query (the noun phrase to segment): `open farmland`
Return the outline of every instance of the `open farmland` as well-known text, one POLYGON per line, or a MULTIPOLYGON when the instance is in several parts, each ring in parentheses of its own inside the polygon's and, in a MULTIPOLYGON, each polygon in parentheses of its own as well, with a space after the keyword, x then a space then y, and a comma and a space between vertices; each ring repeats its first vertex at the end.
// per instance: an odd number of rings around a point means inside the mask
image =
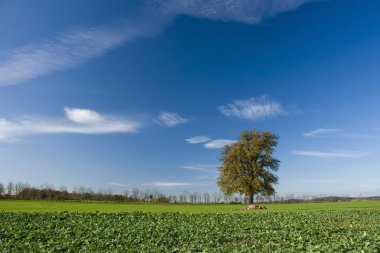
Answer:
POLYGON ((32 201, 0 201, 0 248, 5 252, 107 252, 111 251, 122 252, 290 252, 380 252, 380 201, 296 204, 271 204, 266 211, 238 211, 244 205, 199 205, 151 204, 99 203, 32 201))
MULTIPOLYGON (((238 210, 246 207, 248 205, 216 204, 159 204, 139 203, 89 202, 67 201, 45 201, 11 200, 0 200, 0 211, 13 212, 61 212, 65 211, 70 212, 140 212, 171 212, 194 213, 227 213, 246 212, 238 210)), ((350 202, 337 202, 315 203, 281 204, 266 204, 267 210, 265 210, 271 212, 288 211, 303 211, 326 210, 380 210, 380 201, 352 201, 350 202)))
POLYGON ((221 214, 211 213, 207 214, 175 213, 70 213, 66 212, 58 213, 22 213, 0 212, 0 248, 5 252, 138 252, 380 252, 380 212, 375 210, 341 211, 325 211, 262 212, 250 213, 221 214))

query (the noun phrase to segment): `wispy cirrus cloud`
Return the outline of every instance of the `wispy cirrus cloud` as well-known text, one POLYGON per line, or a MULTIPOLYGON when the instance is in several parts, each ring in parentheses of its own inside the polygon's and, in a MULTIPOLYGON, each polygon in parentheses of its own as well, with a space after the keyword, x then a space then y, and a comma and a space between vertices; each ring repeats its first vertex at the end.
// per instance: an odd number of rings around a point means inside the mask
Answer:
POLYGON ((368 153, 367 152, 355 151, 333 151, 329 152, 321 151, 311 151, 297 150, 292 152, 293 155, 305 156, 309 157, 322 158, 360 158, 368 155, 368 153))
POLYGON ((62 71, 76 67, 90 60, 103 55, 109 51, 120 46, 139 39, 153 36, 159 33, 178 16, 184 15, 215 20, 231 21, 249 24, 257 24, 267 17, 272 17, 279 13, 295 9, 304 4, 314 0, 196 0, 157 0, 153 1, 145 1, 138 14, 132 18, 128 18, 106 25, 102 25, 66 31, 52 38, 33 43, 11 50, 0 62, 0 86, 13 85, 44 76, 58 71, 62 71))
POLYGON ((181 168, 190 171, 192 171, 197 174, 196 175, 194 178, 198 180, 216 180, 218 177, 219 173, 217 167, 219 166, 215 165, 197 164, 189 164, 187 165, 182 165, 181 168))
POLYGON ((371 132, 367 133, 363 132, 362 133, 358 132, 346 132, 345 130, 336 128, 319 128, 321 129, 317 129, 301 134, 305 137, 310 137, 319 138, 329 136, 335 134, 334 136, 342 138, 359 139, 377 140, 380 136, 378 132, 375 128, 370 128, 371 132))
POLYGON ((207 142, 211 140, 209 136, 193 136, 195 137, 191 137, 184 140, 190 144, 198 144, 207 142))
POLYGON ((184 15, 215 20, 231 21, 249 24, 259 24, 264 18, 272 17, 279 13, 293 10, 304 4, 314 0, 223 0, 155 0, 160 5, 162 10, 173 14, 174 15, 184 15))
POLYGON ((261 120, 276 117, 281 115, 285 115, 287 112, 280 103, 274 100, 270 100, 267 96, 263 96, 258 98, 251 98, 247 100, 234 100, 232 104, 223 105, 219 107, 220 112, 229 117, 235 117, 243 119, 252 120, 261 120))
POLYGON ((124 184, 113 182, 112 182, 109 184, 114 186, 121 187, 130 187, 130 185, 124 184))
POLYGON ((166 127, 174 127, 181 124, 188 122, 188 119, 185 118, 176 113, 172 112, 161 112, 158 116, 154 121, 155 122, 160 125, 166 127))
POLYGON ((189 165, 183 165, 180 167, 187 170, 198 171, 208 173, 213 173, 211 174, 217 173, 217 169, 216 171, 217 166, 215 165, 209 165, 195 164, 191 164, 189 165))
POLYGON ((56 38, 40 43, 35 43, 18 48, 10 52, 7 58, 0 62, 0 85, 13 85, 30 79, 34 79, 48 74, 52 72, 64 70, 78 65, 87 60, 103 54, 108 50, 121 44, 127 39, 127 35, 111 26, 89 28, 86 30, 80 30, 64 33, 56 38))
MULTIPOLYGON (((235 142, 236 142, 236 140, 222 139, 217 139, 213 140, 208 136, 196 136, 184 140, 191 144, 202 144, 203 142, 203 147, 209 149, 217 149, 222 148, 227 145, 229 145, 235 142)), ((191 170, 201 170, 201 167, 204 167, 199 165, 195 166, 189 165, 185 165, 187 166, 182 166, 183 168, 191 170)))
POLYGON ((103 25, 73 30, 61 33, 54 38, 39 42, 29 44, 8 52, 8 56, 0 60, 0 86, 13 85, 21 83, 25 81, 38 78, 58 71, 62 71, 79 66, 85 62, 103 55, 110 50, 137 39, 154 35, 167 21, 167 17, 162 15, 158 16, 151 12, 145 14, 146 20, 140 19, 132 21, 122 21, 107 25, 103 25))
POLYGON ((380 128, 370 128, 370 132, 368 133, 348 133, 343 136, 346 137, 351 138, 358 139, 374 140, 377 141, 380 137, 380 128))
POLYGON ((320 184, 336 184, 340 182, 338 180, 324 179, 313 179, 311 180, 281 180, 281 183, 298 184, 303 183, 305 183, 310 184, 308 183, 315 184, 313 183, 320 184))
POLYGON ((227 145, 233 144, 237 140, 220 139, 215 139, 217 140, 213 140, 205 144, 204 145, 205 148, 210 149, 217 149, 222 148, 227 145))
POLYGON ((308 137, 322 137, 328 134, 344 131, 342 129, 324 128, 320 128, 318 129, 303 133, 303 136, 308 137))
POLYGON ((151 186, 160 187, 174 187, 189 186, 193 185, 192 183, 180 182, 154 182, 150 184, 151 186))
POLYGON ((78 108, 71 108, 67 107, 64 108, 65 114, 65 118, 53 119, 41 119, 33 117, 24 117, 14 120, 0 119, 0 141, 12 141, 22 136, 42 134, 100 134, 123 133, 136 133, 142 127, 142 123, 134 120, 131 120, 110 115, 103 115, 93 110, 78 108))

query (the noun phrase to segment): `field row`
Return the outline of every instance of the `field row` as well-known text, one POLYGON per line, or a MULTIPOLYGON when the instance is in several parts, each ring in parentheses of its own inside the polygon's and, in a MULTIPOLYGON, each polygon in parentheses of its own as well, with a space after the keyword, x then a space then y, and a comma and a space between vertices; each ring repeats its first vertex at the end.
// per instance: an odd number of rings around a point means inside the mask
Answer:
POLYGON ((380 252, 380 212, 375 210, 362 211, 320 211, 298 212, 274 212, 251 214, 196 214, 174 213, 23 213, 14 213, 0 212, 0 248, 5 252, 128 252, 380 252))
MULTIPOLYGON (((17 200, 0 200, 0 211, 13 212, 61 212, 65 211, 72 212, 130 212, 173 212, 196 213, 231 213, 242 212, 238 210, 248 207, 247 205, 237 204, 207 204, 162 204, 113 202, 90 202, 68 201, 39 201, 17 200)), ((267 211, 303 211, 326 210, 380 210, 380 201, 348 201, 346 202, 307 203, 289 204, 265 204, 267 211)))

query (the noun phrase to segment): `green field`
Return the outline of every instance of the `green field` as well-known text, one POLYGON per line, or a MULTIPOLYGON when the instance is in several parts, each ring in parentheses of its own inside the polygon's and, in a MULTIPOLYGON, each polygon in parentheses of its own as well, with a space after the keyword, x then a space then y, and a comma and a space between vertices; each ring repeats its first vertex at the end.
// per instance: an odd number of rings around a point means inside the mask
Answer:
POLYGON ((380 202, 373 201, 305 204, 275 204, 267 205, 268 209, 264 211, 243 211, 235 210, 246 206, 238 205, 196 205, 101 203, 30 201, 0 201, 0 252, 375 252, 380 253, 380 202))
MULTIPOLYGON (((144 203, 138 204, 132 203, 109 203, 89 202, 37 201, 4 200, 0 200, 0 211, 15 212, 60 212, 64 211, 73 212, 149 212, 175 212, 198 213, 223 213, 246 212, 238 210, 247 207, 247 205, 217 204, 211 204, 207 205, 201 204, 197 205, 187 204, 154 204, 144 203)), ((370 209, 380 210, 380 201, 353 201, 351 202, 317 203, 287 204, 266 204, 267 211, 296 211, 319 210, 347 210, 370 209)))
POLYGON ((0 247, 3 252, 380 252, 380 211, 360 211, 320 211, 268 212, 255 215, 249 214, 220 214, 210 213, 206 214, 176 213, 60 213, 18 213, 0 212, 0 247))

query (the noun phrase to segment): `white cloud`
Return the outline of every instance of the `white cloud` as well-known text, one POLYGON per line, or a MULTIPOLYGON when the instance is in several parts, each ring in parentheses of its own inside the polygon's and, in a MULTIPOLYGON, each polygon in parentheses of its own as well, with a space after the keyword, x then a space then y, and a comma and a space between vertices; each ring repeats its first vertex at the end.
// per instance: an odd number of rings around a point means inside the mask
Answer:
POLYGON ((322 128, 314 130, 304 133, 303 136, 308 137, 321 137, 325 135, 331 133, 340 132, 343 130, 341 129, 331 129, 322 128))
POLYGON ((193 136, 195 137, 191 137, 184 140, 186 141, 190 144, 196 144, 203 143, 207 142, 211 140, 209 136, 193 136))
POLYGON ((292 152, 293 155, 305 156, 309 157, 324 158, 360 158, 368 155, 369 154, 365 152, 353 151, 334 151, 330 152, 316 151, 303 151, 297 150, 292 152))
POLYGON ((286 114, 286 112, 282 106, 279 102, 272 100, 268 100, 267 96, 263 96, 258 98, 253 98, 246 100, 234 100, 231 104, 220 106, 219 109, 224 115, 231 117, 235 117, 243 119, 253 120, 257 120, 276 117, 277 116, 286 114))
POLYGON ((80 29, 73 30, 61 33, 54 38, 20 47, 8 52, 8 56, 0 60, 0 86, 13 85, 29 80, 44 76, 53 72, 61 71, 76 67, 89 60, 103 55, 108 51, 119 46, 137 39, 154 35, 164 27, 170 17, 150 8, 145 8, 140 14, 140 18, 133 20, 125 20, 115 23, 107 25, 102 25, 80 29))
POLYGON ((377 140, 380 136, 380 135, 376 133, 376 129, 372 128, 372 132, 370 133, 341 133, 345 130, 330 128, 332 129, 326 128, 321 128, 319 129, 314 130, 301 134, 305 137, 316 137, 314 138, 323 137, 333 134, 334 133, 340 133, 339 137, 349 138, 360 139, 364 139, 377 140))
POLYGON ((159 187, 176 187, 185 186, 189 186, 193 185, 191 183, 179 182, 155 182, 151 184, 152 186, 159 187))
POLYGON ((217 173, 217 169, 216 171, 217 166, 215 165, 184 165, 180 167, 187 170, 198 171, 209 173, 217 173))
POLYGON ((52 72, 64 70, 78 65, 87 60, 103 54, 108 50, 121 44, 128 38, 128 35, 111 26, 109 27, 106 26, 102 27, 97 27, 65 33, 54 39, 40 43, 36 43, 12 50, 7 58, 0 62, 0 85, 10 85, 19 83, 30 79, 34 79, 52 72))
POLYGON ((122 184, 113 182, 109 183, 114 186, 123 187, 130 187, 130 185, 122 184))
POLYGON ((351 133, 343 135, 344 137, 357 139, 361 139, 376 140, 380 137, 380 135, 376 134, 366 134, 354 133, 351 133))
POLYGON ((12 120, 0 119, 0 141, 12 141, 21 136, 40 134, 62 134, 66 133, 87 134, 100 134, 123 133, 135 133, 141 128, 142 124, 137 121, 106 115, 102 115, 92 110, 75 108, 65 108, 66 118, 60 119, 55 119, 43 120, 32 117, 24 117, 20 119, 12 120))
POLYGON ((249 24, 257 24, 267 17, 272 17, 279 13, 296 9, 297 8, 305 3, 312 1, 313 0, 223 0, 157 0, 155 1, 161 5, 163 11, 169 12, 178 15, 185 15, 216 20, 231 21, 249 24))
POLYGON ((100 114, 92 110, 84 109, 73 108, 69 108, 65 107, 64 110, 68 119, 76 123, 83 124, 87 124, 103 122, 104 120, 100 114))
POLYGON ((281 183, 296 184, 305 183, 309 184, 310 183, 315 184, 313 183, 320 184, 336 184, 341 182, 337 180, 325 179, 315 179, 313 180, 281 180, 281 183))
POLYGON ((229 145, 237 141, 235 140, 220 139, 216 139, 216 140, 211 141, 205 144, 204 145, 205 148, 211 149, 215 149, 222 148, 226 145, 229 145))
POLYGON ((181 116, 176 113, 170 112, 161 112, 156 120, 154 121, 158 124, 162 126, 170 127, 174 127, 181 124, 188 122, 188 119, 185 118, 181 116))
POLYGON ((61 71, 76 67, 89 60, 103 55, 108 51, 124 44, 141 38, 153 36, 160 32, 178 16, 184 15, 215 20, 230 21, 252 24, 258 24, 265 18, 274 16, 279 13, 292 10, 312 0, 188 0, 158 0, 154 1, 147 1, 135 18, 128 18, 116 23, 91 27, 64 32, 53 38, 19 47, 9 52, 0 62, 0 86, 13 85, 44 76, 54 72, 61 71))

